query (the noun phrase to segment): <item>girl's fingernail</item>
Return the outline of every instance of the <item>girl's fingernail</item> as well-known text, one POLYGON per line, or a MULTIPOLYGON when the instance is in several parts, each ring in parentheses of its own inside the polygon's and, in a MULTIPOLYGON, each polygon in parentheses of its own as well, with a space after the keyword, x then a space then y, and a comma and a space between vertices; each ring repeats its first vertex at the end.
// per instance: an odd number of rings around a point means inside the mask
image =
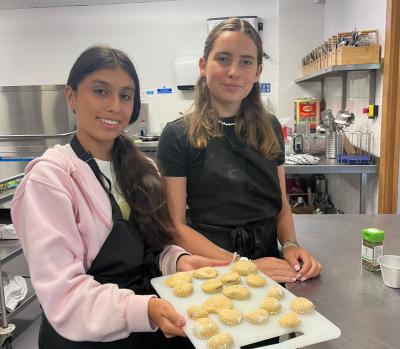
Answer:
POLYGON ((297 271, 301 270, 300 269, 300 265, 296 264, 298 265, 295 265, 294 269, 297 271))
POLYGON ((302 281, 304 281, 308 279, 306 277, 302 277, 301 280, 302 281))
POLYGON ((297 274, 297 278, 299 279, 303 276, 301 274, 297 274))
POLYGON ((297 279, 298 278, 291 278, 291 279, 294 283, 297 279))
POLYGON ((185 325, 186 323, 186 322, 185 318, 180 318, 177 323, 178 326, 181 327, 185 325))

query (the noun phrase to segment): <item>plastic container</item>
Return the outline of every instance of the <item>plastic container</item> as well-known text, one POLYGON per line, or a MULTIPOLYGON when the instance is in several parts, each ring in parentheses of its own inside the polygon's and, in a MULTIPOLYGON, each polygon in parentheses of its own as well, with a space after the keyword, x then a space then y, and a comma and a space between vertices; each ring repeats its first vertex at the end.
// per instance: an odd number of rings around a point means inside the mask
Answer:
POLYGON ((377 258, 380 265, 383 281, 386 286, 394 288, 400 288, 400 256, 394 255, 384 255, 377 258))
POLYGON ((361 252, 362 262, 362 267, 370 271, 376 271, 380 270, 380 266, 378 260, 383 254, 384 235, 384 231, 379 229, 373 228, 366 228, 362 230, 362 248, 361 252))

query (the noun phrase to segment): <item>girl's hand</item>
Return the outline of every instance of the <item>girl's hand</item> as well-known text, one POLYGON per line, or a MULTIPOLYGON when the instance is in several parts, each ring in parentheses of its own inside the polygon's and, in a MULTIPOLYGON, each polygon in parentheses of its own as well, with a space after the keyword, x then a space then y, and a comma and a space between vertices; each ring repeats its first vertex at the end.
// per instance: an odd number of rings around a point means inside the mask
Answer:
POLYGON ((297 280, 298 274, 292 266, 286 261, 278 258, 270 257, 264 257, 251 261, 256 265, 259 270, 271 278, 275 281, 279 283, 290 282, 294 282, 297 280))
POLYGON ((321 270, 321 264, 306 250, 302 248, 294 246, 290 246, 285 249, 283 254, 285 259, 297 272, 299 274, 298 279, 302 281, 315 277, 319 275, 321 270))
POLYGON ((167 301, 162 299, 153 297, 149 300, 148 307, 148 315, 150 320, 162 331, 164 335, 168 338, 176 336, 180 336, 184 337, 186 336, 183 330, 184 325, 185 326, 186 322, 185 318, 175 310, 173 306, 167 301))
POLYGON ((176 267, 177 272, 178 271, 188 271, 196 269, 203 267, 212 266, 225 266, 229 264, 231 262, 222 260, 212 259, 196 255, 181 255, 178 259, 176 267))

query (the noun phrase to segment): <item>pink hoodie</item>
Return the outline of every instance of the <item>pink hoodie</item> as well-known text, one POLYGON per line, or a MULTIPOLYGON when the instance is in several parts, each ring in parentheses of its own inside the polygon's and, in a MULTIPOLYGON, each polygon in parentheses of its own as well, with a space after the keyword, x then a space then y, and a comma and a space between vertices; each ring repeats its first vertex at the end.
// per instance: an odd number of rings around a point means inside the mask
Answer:
MULTIPOLYGON (((46 151, 43 156, 32 161, 27 165, 24 178, 15 193, 11 212, 14 225, 28 263, 33 286, 47 318, 57 332, 65 338, 75 341, 111 341, 128 337, 131 332, 156 331, 154 325, 150 323, 148 316, 148 301, 153 296, 136 295, 133 291, 118 288, 115 284, 100 284, 86 273, 112 228, 111 204, 106 193, 97 180, 89 166, 64 146, 59 145, 46 151)), ((164 274, 176 272, 176 260, 185 250, 171 244, 160 254, 159 265, 164 274)))

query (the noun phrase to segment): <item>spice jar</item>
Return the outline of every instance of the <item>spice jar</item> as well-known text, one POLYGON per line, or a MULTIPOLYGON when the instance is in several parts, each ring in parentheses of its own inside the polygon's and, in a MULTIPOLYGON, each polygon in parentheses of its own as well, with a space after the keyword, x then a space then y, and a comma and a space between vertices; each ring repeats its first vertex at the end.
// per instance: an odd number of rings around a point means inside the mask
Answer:
POLYGON ((383 255, 384 231, 379 229, 373 228, 366 228, 362 230, 362 249, 361 253, 362 261, 362 267, 370 271, 376 271, 380 270, 380 266, 377 260, 379 257, 383 255))

